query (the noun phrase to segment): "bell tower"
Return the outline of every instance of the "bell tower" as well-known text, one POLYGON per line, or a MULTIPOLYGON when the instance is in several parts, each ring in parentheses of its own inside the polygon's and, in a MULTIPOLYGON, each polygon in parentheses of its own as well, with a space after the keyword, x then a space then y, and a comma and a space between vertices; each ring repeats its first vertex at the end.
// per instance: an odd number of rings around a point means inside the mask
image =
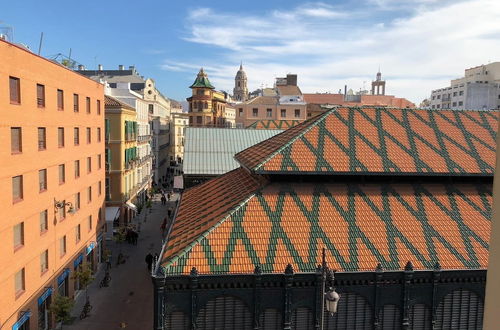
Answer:
POLYGON ((247 100, 248 98, 247 77, 245 71, 243 70, 242 63, 241 63, 238 71, 235 77, 235 86, 233 90, 233 96, 234 100, 243 102, 247 100))
POLYGON ((385 95, 385 87, 386 81, 382 80, 381 76, 380 67, 379 70, 376 76, 376 80, 372 82, 371 94, 374 95, 385 95))

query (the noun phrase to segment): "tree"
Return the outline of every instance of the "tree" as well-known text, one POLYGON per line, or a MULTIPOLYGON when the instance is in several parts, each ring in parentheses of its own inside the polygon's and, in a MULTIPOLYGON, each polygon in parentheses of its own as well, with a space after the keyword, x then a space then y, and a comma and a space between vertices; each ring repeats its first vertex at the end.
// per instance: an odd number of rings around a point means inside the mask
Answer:
POLYGON ((61 328, 62 330, 63 323, 71 320, 71 311, 74 305, 74 300, 69 297, 56 294, 49 308, 50 312, 55 315, 56 322, 61 322, 61 328))
POLYGON ((92 272, 91 266, 90 265, 86 265, 86 267, 81 268, 78 270, 74 272, 73 277, 74 279, 79 281, 80 285, 84 287, 86 296, 88 299, 87 289, 88 285, 92 282, 94 278, 92 272))

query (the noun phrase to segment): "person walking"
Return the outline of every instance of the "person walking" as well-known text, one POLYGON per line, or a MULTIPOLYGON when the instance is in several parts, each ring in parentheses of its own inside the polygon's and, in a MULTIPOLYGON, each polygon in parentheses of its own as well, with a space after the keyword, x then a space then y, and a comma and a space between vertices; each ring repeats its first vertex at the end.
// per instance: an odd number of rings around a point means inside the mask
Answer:
POLYGON ((150 253, 148 253, 148 254, 145 259, 145 260, 147 264, 148 271, 151 271, 153 260, 153 255, 150 253))

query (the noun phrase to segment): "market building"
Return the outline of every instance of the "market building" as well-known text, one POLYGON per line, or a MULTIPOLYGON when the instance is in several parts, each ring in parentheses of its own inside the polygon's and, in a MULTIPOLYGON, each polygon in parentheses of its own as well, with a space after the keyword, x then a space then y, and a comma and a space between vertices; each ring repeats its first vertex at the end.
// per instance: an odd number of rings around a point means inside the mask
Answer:
POLYGON ((153 279, 155 290, 155 329, 320 329, 462 329, 481 329, 482 324, 492 202, 492 180, 495 167, 496 133, 499 114, 495 111, 435 111, 429 110, 362 107, 330 107, 321 114, 236 154, 235 158, 242 167, 184 191, 153 279), (334 289, 340 294, 336 314, 326 312, 323 296, 334 289))
POLYGON ((48 310, 55 294, 74 297, 82 293, 82 286, 71 277, 74 272, 88 265, 95 271, 103 255, 105 158, 104 151, 104 85, 77 74, 57 63, 36 55, 25 48, 0 39, 0 102, 1 119, 0 138, 5 144, 0 150, 0 187, 2 194, 0 201, 3 217, 0 223, 0 240, 3 244, 0 253, 0 329, 40 329, 47 330, 56 326, 48 310))

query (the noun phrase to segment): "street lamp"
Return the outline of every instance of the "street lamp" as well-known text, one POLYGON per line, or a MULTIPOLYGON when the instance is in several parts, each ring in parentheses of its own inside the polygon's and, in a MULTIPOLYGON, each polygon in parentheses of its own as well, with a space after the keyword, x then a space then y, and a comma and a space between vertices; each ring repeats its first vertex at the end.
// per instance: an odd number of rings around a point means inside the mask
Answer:
POLYGON ((332 317, 337 311, 337 306, 340 299, 340 295, 336 292, 333 286, 334 282, 334 271, 330 270, 327 265, 326 261, 325 248, 323 248, 322 253, 322 263, 321 267, 322 271, 322 286, 323 290, 322 303, 321 326, 321 329, 324 329, 324 311, 325 307, 332 317), (327 281, 330 285, 328 287, 328 291, 325 292, 327 281))

